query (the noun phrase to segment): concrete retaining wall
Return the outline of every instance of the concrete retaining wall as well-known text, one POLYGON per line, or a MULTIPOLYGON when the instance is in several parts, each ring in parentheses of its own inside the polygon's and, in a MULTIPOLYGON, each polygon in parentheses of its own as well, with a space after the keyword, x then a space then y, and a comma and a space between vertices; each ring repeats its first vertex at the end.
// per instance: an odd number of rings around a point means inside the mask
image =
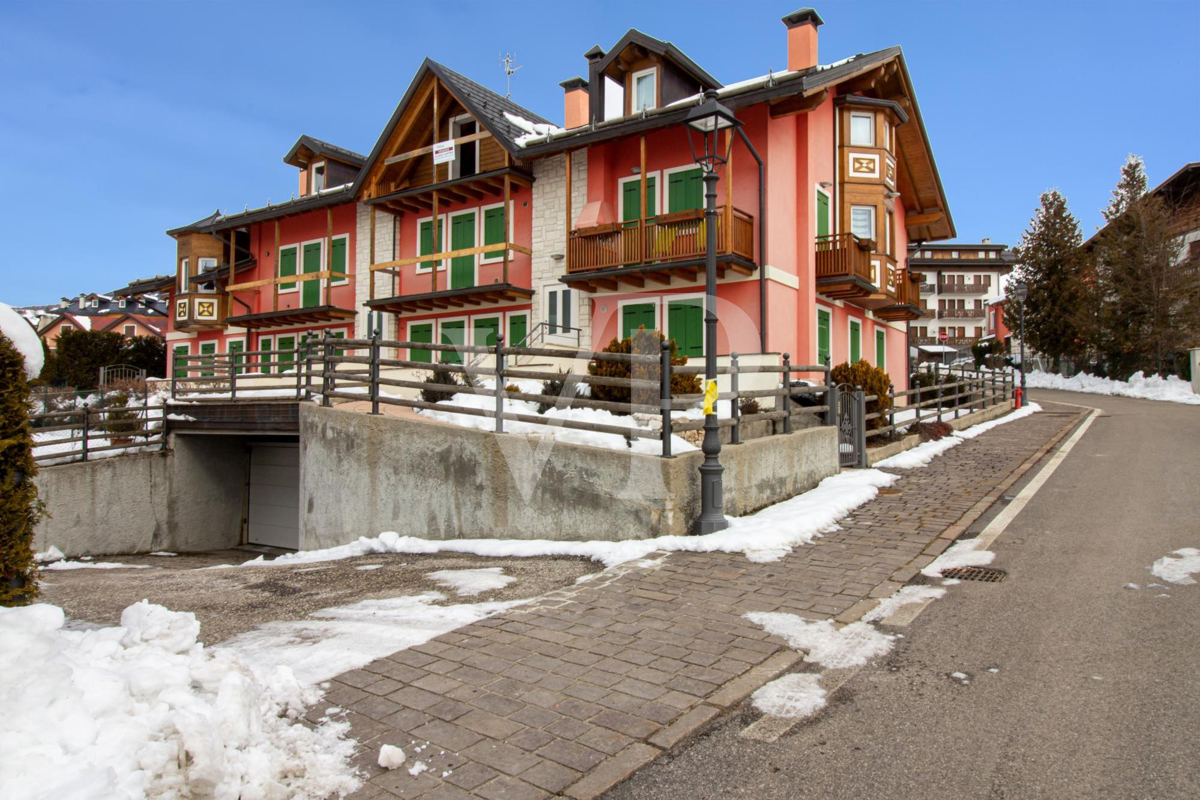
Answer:
MULTIPOLYGON (((961 430, 996 418, 1008 413, 1013 410, 1014 400, 1008 400, 983 410, 964 415, 956 419, 951 418, 944 420, 955 430, 961 430)), ((878 462, 912 448, 921 443, 919 435, 915 433, 906 436, 901 440, 877 447, 868 449, 868 465, 872 466, 878 462)))
MULTIPOLYGON (((699 451, 671 459, 564 443, 541 437, 502 435, 430 422, 364 414, 304 404, 300 416, 301 480, 300 542, 302 549, 334 546, 389 530, 430 539, 497 538, 576 540, 621 540, 690 533, 699 512, 699 451)), ((838 470, 835 429, 820 427, 723 448, 726 513, 743 514, 801 493, 838 470)))
POLYGON ((216 549, 237 545, 241 540, 246 471, 245 443, 232 437, 174 436, 168 451, 120 456, 42 468, 34 481, 50 515, 36 529, 35 548, 42 552, 53 544, 68 556, 132 554, 159 551, 183 552, 216 549))

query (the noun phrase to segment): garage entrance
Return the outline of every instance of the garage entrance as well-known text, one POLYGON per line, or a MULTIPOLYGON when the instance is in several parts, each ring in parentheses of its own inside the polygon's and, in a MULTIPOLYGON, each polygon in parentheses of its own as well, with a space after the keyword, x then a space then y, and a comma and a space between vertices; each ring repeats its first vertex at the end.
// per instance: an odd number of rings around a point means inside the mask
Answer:
POLYGON ((293 549, 299 549, 299 445, 295 443, 287 444, 264 444, 256 443, 251 445, 248 511, 248 543, 293 549))

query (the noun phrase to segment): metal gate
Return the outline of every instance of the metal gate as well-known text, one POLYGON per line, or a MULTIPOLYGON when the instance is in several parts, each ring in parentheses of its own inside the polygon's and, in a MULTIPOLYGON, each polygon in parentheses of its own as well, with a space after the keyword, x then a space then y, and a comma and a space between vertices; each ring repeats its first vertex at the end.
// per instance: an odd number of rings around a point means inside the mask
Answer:
POLYGON ((843 467, 866 467, 865 427, 865 396, 861 390, 847 384, 841 384, 836 389, 838 442, 839 465, 843 467))
POLYGON ((124 364, 118 364, 101 367, 99 371, 99 383, 101 392, 105 392, 111 382, 144 381, 147 370, 124 364))

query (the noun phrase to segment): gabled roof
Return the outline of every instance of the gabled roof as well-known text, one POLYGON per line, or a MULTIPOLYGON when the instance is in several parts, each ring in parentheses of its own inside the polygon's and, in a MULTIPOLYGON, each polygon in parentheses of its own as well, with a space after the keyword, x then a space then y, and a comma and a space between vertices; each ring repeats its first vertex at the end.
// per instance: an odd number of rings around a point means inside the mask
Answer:
MULTIPOLYGON (((1200 191, 1200 160, 1185 165, 1153 189, 1146 193, 1150 195, 1160 195, 1168 204, 1175 206, 1185 201, 1200 191)), ((1096 245, 1098 239, 1111 223, 1107 223, 1101 227, 1081 245, 1082 249, 1089 250, 1096 245)))
POLYGON ((365 162, 365 156, 349 150, 306 135, 301 135, 283 159, 284 163, 294 166, 302 167, 307 165, 309 159, 325 157, 355 166, 360 168, 365 162), (301 161, 305 150, 311 155, 301 161))
POLYGON ((111 331, 119 325, 123 325, 126 320, 131 320, 139 324, 153 332, 161 336, 162 330, 147 317, 142 315, 127 313, 115 318, 110 322, 101 328, 102 331, 111 331))
POLYGON ((383 150, 425 78, 431 74, 435 75, 445 87, 512 156, 520 157, 522 152, 517 140, 528 133, 527 129, 520 127, 509 119, 506 114, 539 124, 554 125, 550 121, 432 59, 426 58, 419 67, 409 86, 377 140, 353 187, 356 196, 362 184, 379 160, 383 150))
MULTIPOLYGON (((618 58, 625 49, 631 45, 636 45, 658 55, 668 58, 700 83, 704 89, 722 87, 721 83, 670 42, 661 40, 631 28, 594 67, 602 74, 618 58)), ((589 55, 604 52, 597 46, 588 51, 589 55)))
POLYGON ((322 190, 318 193, 232 214, 221 214, 219 209, 212 214, 193 223, 166 231, 167 235, 174 236, 185 233, 204 232, 211 233, 252 223, 290 215, 352 201, 353 196, 349 193, 352 185, 348 183, 322 190))

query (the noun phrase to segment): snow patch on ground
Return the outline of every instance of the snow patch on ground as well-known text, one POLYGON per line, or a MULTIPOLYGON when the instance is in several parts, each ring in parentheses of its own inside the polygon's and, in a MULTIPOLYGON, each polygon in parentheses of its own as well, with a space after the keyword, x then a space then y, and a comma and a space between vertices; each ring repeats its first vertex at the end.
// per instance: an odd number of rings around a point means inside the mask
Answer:
POLYGON ((501 589, 517 579, 503 574, 503 567, 490 568, 446 570, 427 573, 427 577, 447 588, 454 589, 459 596, 473 596, 489 591, 501 589))
POLYGON ((1190 383, 1175 376, 1160 377, 1156 375, 1146 376, 1140 371, 1132 375, 1128 381, 1119 381, 1082 373, 1069 378, 1057 374, 1032 371, 1026 375, 1027 385, 1031 388, 1055 389, 1073 392, 1123 396, 1135 398, 1195 405, 1200 405, 1200 396, 1194 393, 1190 383))
POLYGON ((149 569, 156 568, 149 565, 132 565, 115 562, 100 562, 60 560, 45 564, 40 568, 44 571, 56 571, 82 569, 149 569))
POLYGON ((818 711, 826 705, 826 691, 821 687, 818 675, 806 673, 794 673, 782 677, 768 683, 757 690, 750 696, 754 708, 767 715, 791 719, 799 719, 807 717, 818 711))
POLYGON ((860 621, 838 628, 832 620, 813 621, 791 614, 776 612, 750 612, 743 616, 770 633, 784 638, 792 649, 806 652, 805 660, 829 668, 846 668, 864 665, 873 658, 884 655, 892 649, 894 637, 880 632, 866 622, 860 621))
POLYGON ((358 785, 349 764, 355 743, 344 738, 349 724, 337 721, 310 728, 297 722, 308 705, 319 699, 320 690, 301 686, 287 668, 273 665, 260 671, 213 652, 197 642, 200 626, 193 614, 173 612, 144 601, 124 609, 119 627, 67 631, 62 608, 43 604, 0 610, 0 700, 6 712, 0 735, 0 771, 3 797, 92 799, 159 797, 276 798, 318 798, 353 791, 358 785))
POLYGON ((45 564, 65 560, 65 554, 55 546, 51 545, 45 552, 36 553, 34 557, 35 562, 39 564, 45 564))
POLYGON ((896 469, 909 469, 926 466, 937 456, 967 440, 972 439, 1000 425, 1021 419, 1042 410, 1038 404, 1030 402, 1021 408, 999 418, 973 426, 962 431, 956 431, 938 440, 929 441, 876 463, 876 467, 896 469))
POLYGON ((404 752, 401 748, 391 745, 384 744, 380 749, 377 765, 385 769, 392 770, 400 767, 406 762, 406 756, 404 752))
POLYGON ((421 595, 369 600, 313 612, 308 619, 269 622, 223 642, 214 649, 237 657, 243 662, 262 669, 285 664, 304 684, 315 684, 397 651, 425 643, 440 635, 509 609, 526 601, 497 602, 438 606, 446 596, 438 592, 428 592, 421 595))
POLYGON ((946 589, 938 587, 913 585, 903 587, 889 597, 880 602, 875 608, 867 612, 861 619, 865 622, 873 622, 883 620, 891 616, 902 606, 940 598, 946 594, 946 589))
POLYGON ((940 577, 943 571, 955 568, 982 566, 989 564, 995 559, 995 553, 991 551, 978 549, 981 543, 979 539, 968 539, 957 542, 945 551, 932 562, 921 570, 921 574, 927 577, 940 577))
POLYGON ((808 543, 823 533, 834 529, 837 520, 877 496, 879 488, 890 486, 898 477, 874 469, 845 472, 825 479, 814 489, 749 516, 730 519, 730 527, 724 531, 702 536, 670 536, 621 542, 490 539, 430 540, 386 532, 374 538, 363 537, 353 543, 332 548, 288 554, 269 561, 262 557, 246 562, 243 566, 282 566, 329 561, 377 553, 408 553, 421 554, 449 552, 495 557, 573 556, 591 559, 609 567, 643 558, 657 551, 744 553, 750 561, 765 562, 778 560, 796 547, 808 543))
POLYGON ((1181 548, 1166 556, 1157 560, 1150 569, 1154 575, 1173 584, 1188 585, 1197 583, 1191 575, 1200 572, 1200 549, 1192 548, 1181 548))

